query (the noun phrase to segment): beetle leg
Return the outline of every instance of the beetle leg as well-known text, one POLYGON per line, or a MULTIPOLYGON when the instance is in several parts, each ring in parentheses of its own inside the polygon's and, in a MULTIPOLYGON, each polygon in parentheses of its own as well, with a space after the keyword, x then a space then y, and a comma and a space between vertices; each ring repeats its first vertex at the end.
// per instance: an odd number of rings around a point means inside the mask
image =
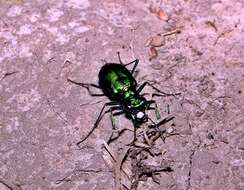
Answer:
POLYGON ((140 127, 140 123, 139 125, 136 121, 133 120, 133 124, 134 128, 133 133, 134 131, 134 137, 132 142, 127 145, 132 145, 136 142, 137 138, 137 128, 140 127))
POLYGON ((170 94, 172 93, 166 93, 160 90, 151 84, 147 81, 145 82, 137 89, 137 93, 139 93, 143 90, 146 85, 148 85, 153 88, 153 89, 159 93, 161 94, 154 93, 152 96, 157 96, 155 95, 162 96, 174 96, 182 94, 180 93, 176 93, 170 94))
POLYGON ((165 137, 163 136, 164 135, 162 134, 166 132, 166 128, 162 129, 158 128, 162 125, 163 125, 168 122, 172 120, 173 118, 174 120, 174 116, 170 116, 168 117, 167 117, 160 121, 161 122, 156 123, 152 122, 154 123, 148 127, 151 128, 155 128, 156 130, 159 134, 160 135, 156 138, 160 137, 164 143, 165 140, 165 137))
POLYGON ((87 89, 87 90, 91 96, 106 96, 103 94, 98 94, 91 92, 90 87, 92 87, 96 88, 101 89, 98 85, 90 83, 82 83, 76 82, 70 79, 66 79, 69 80, 67 81, 77 85, 81 86, 87 89))
POLYGON ((140 86, 139 87, 137 90, 138 95, 144 88, 147 84, 150 84, 147 82, 145 82, 140 86))
POLYGON ((119 115, 124 113, 124 111, 122 109, 121 106, 113 106, 115 107, 110 107, 109 110, 106 111, 105 113, 107 113, 109 111, 110 113, 110 117, 112 125, 112 128, 115 129, 116 129, 115 123, 115 119, 114 116, 119 115), (123 111, 121 111, 114 113, 112 112, 115 110, 121 110, 123 111))
POLYGON ((99 123, 103 117, 107 112, 104 112, 105 107, 108 106, 118 105, 118 102, 107 102, 109 103, 105 103, 102 108, 97 119, 96 120, 95 125, 94 123, 93 127, 89 132, 83 139, 76 143, 77 145, 78 146, 88 138, 97 127, 99 123))
POLYGON ((134 65, 131 71, 130 71, 133 76, 133 74, 139 62, 139 60, 138 59, 134 60, 133 61, 126 64, 123 63, 120 55, 120 52, 117 52, 120 64, 124 65, 125 67, 129 65, 134 63, 134 65))
POLYGON ((115 140, 123 133, 127 130, 130 130, 126 128, 125 128, 121 130, 117 130, 115 124, 114 116, 120 115, 125 113, 120 106, 115 106, 113 107, 112 107, 108 110, 107 109, 107 113, 109 111, 111 113, 110 117, 111 115, 111 121, 113 129, 113 130, 109 139, 107 142, 109 144, 113 141, 115 140), (114 113, 113 112, 114 110, 120 110, 122 111, 118 111, 114 113))
POLYGON ((109 144, 115 140, 126 131, 131 131, 131 130, 127 128, 124 128, 118 131, 113 131, 108 141, 107 140, 107 144, 109 144))
POLYGON ((134 65, 131 71, 130 71, 132 75, 133 75, 137 66, 139 62, 139 60, 137 59, 129 63, 125 64, 125 66, 127 66, 133 63, 134 63, 134 65))
POLYGON ((137 129, 138 128, 134 127, 134 134, 133 145, 136 141, 137 139, 136 135, 136 131, 137 129))
POLYGON ((112 107, 109 109, 110 113, 110 119, 112 124, 112 128, 115 129, 115 119, 113 115, 113 112, 112 107))
POLYGON ((154 109, 155 111, 156 118, 158 121, 161 117, 158 107, 158 106, 155 100, 150 100, 152 101, 147 101, 148 106, 149 105, 148 109, 154 109), (155 107, 150 107, 151 104, 155 104, 155 107))

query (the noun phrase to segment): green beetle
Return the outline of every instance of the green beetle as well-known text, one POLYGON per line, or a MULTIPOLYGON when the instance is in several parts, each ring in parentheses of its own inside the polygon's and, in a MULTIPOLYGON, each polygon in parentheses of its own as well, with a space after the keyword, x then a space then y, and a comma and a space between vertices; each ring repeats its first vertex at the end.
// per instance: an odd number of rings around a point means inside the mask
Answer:
MULTIPOLYGON (((107 63, 101 68, 98 76, 99 80, 99 85, 88 83, 81 83, 68 79, 68 81, 86 88, 91 96, 107 96, 111 101, 104 104, 96 121, 91 131, 80 141, 76 144, 78 145, 87 139, 98 125, 105 113, 111 112, 111 116, 112 126, 115 127, 114 117, 113 116, 121 114, 126 114, 127 118, 131 119, 133 123, 135 128, 141 126, 139 125, 146 122, 150 119, 146 113, 146 111, 151 109, 155 110, 156 118, 159 119, 160 117, 156 102, 153 100, 146 100, 140 93, 146 85, 150 86, 156 91, 158 95, 165 96, 178 95, 181 93, 172 94, 168 94, 161 91, 148 82, 144 82, 142 85, 138 86, 137 82, 133 76, 134 73, 139 61, 138 59, 126 64, 123 64, 120 57, 120 55, 118 52, 119 62, 121 63, 107 63), (99 89, 104 92, 101 94, 95 94, 91 92, 90 87, 94 87, 99 89), (134 64, 131 71, 126 68, 126 66, 130 65, 134 64), (108 110, 104 111, 107 106, 111 107, 108 110), (156 106, 151 107, 152 103, 156 106)), ((172 117, 163 120, 157 124, 157 126, 161 125, 174 118, 172 117)), ((136 138, 134 132, 134 140, 136 138)))

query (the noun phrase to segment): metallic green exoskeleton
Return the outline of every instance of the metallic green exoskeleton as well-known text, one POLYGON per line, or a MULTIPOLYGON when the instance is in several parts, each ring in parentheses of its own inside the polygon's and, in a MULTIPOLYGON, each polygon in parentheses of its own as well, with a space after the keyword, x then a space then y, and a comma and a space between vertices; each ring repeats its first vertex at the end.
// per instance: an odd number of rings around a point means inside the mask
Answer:
MULTIPOLYGON (((147 120, 145 113, 145 111, 152 102, 148 102, 145 98, 139 95, 140 91, 136 90, 137 84, 136 80, 133 77, 130 71, 126 69, 126 67, 120 64, 108 63, 102 67, 99 73, 99 85, 104 93, 110 100, 114 102, 118 102, 119 104, 118 108, 124 111, 129 118, 133 120, 136 125, 141 123, 147 120)), ((138 60, 135 61, 138 62, 138 60)))
MULTIPOLYGON (((135 128, 149 119, 151 120, 146 113, 146 110, 154 109, 157 119, 161 118, 156 103, 154 100, 146 100, 140 93, 146 85, 151 86, 157 93, 156 95, 166 96, 171 95, 178 95, 176 94, 167 94, 161 91, 148 82, 144 82, 142 85, 138 86, 137 82, 133 76, 137 65, 138 65, 139 61, 138 59, 126 64, 123 64, 120 57, 120 55, 118 52, 119 62, 121 63, 106 63, 101 69, 99 73, 99 85, 88 83, 79 83, 68 79, 68 81, 86 88, 91 96, 106 96, 112 101, 105 103, 92 129, 87 136, 77 143, 78 145, 87 139, 94 130, 98 125, 105 113, 111 112, 111 116, 112 126, 115 127, 114 117, 113 116, 121 114, 126 114, 127 117, 132 120, 135 128), (102 90, 104 94, 95 94, 90 91, 90 87, 98 88, 102 90), (131 71, 125 67, 131 64, 135 64, 134 65, 131 71), (105 107, 110 106, 110 108, 104 112, 105 107), (152 103, 156 106, 151 107, 152 103), (116 111, 116 113, 113 112, 116 111)), ((157 124, 158 125, 162 124, 173 118, 167 118, 157 124)), ((134 132, 134 140, 136 138, 134 132)))

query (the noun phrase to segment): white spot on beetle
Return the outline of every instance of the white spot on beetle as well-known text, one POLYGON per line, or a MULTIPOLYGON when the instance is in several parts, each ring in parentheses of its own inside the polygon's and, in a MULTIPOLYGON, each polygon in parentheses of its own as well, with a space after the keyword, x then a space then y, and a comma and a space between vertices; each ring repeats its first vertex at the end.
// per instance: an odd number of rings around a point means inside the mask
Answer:
POLYGON ((139 120, 140 119, 144 117, 144 113, 142 112, 138 112, 136 116, 139 120))

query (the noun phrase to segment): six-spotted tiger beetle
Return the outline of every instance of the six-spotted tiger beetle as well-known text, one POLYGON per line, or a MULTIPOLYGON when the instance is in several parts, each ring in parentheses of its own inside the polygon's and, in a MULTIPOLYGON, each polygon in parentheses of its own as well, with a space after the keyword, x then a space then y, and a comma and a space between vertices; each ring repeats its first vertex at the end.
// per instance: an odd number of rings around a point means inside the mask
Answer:
POLYGON ((161 125, 170 120, 174 118, 172 117, 164 119, 157 124, 156 124, 147 116, 146 111, 151 109, 155 110, 156 118, 160 120, 160 115, 158 110, 157 103, 153 100, 147 100, 140 94, 144 87, 147 85, 151 86, 157 93, 156 95, 161 96, 173 96, 178 95, 181 93, 169 94, 165 93, 161 91, 148 82, 144 82, 142 85, 138 86, 137 82, 133 76, 134 73, 139 61, 138 59, 126 64, 123 64, 118 51, 119 63, 106 63, 101 69, 98 76, 99 80, 99 85, 88 83, 81 83, 68 79, 68 81, 86 88, 91 96, 107 96, 111 101, 104 104, 94 125, 90 132, 81 140, 76 144, 78 145, 87 139, 92 133, 98 125, 102 118, 105 114, 110 112, 111 116, 111 120, 113 128, 115 127, 114 116, 117 115, 124 114, 133 122, 134 126, 134 142, 136 138, 136 134, 135 130, 143 123, 147 122, 149 118, 157 126, 161 125), (89 89, 92 87, 102 90, 103 94, 95 94, 89 89), (132 70, 128 70, 126 67, 134 63, 132 70), (109 109, 105 110, 106 107, 109 107, 109 109))

